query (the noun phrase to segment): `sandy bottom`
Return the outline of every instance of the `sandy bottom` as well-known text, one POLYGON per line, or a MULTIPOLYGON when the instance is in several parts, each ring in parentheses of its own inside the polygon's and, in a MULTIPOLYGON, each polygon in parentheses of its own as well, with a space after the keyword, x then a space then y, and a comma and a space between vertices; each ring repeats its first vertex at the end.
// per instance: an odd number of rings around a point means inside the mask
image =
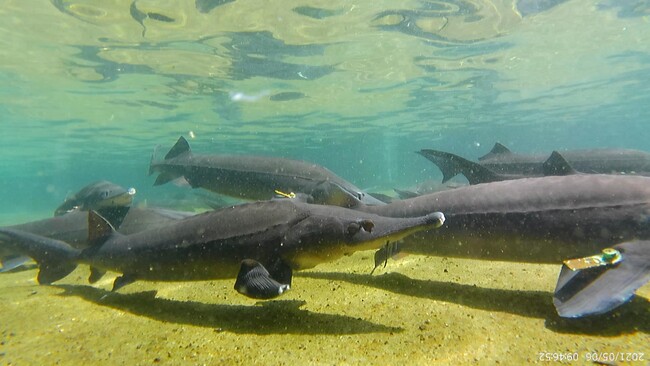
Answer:
POLYGON ((644 352, 644 365, 650 360, 650 285, 640 289, 636 298, 612 314, 591 319, 567 320, 557 317, 552 302, 552 294, 559 267, 554 265, 539 265, 414 256, 391 262, 372 277, 369 273, 372 253, 364 252, 295 275, 292 289, 278 300, 259 302, 241 296, 232 289, 233 281, 166 283, 139 282, 110 294, 111 275, 91 287, 86 282, 89 268, 82 266, 54 286, 40 286, 35 283, 36 269, 0 275, 0 364, 11 365, 59 364, 64 365, 139 365, 160 364, 175 365, 258 364, 262 365, 331 364, 498 364, 547 363, 552 359, 576 353, 579 358, 574 364, 591 364, 587 358, 592 352, 644 352))

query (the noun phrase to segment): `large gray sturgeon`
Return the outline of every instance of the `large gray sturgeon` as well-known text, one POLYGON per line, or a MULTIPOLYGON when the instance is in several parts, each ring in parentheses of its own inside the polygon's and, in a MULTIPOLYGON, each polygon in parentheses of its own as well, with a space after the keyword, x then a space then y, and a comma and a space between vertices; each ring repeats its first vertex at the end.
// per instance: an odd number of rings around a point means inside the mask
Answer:
POLYGON ((411 217, 434 211, 443 211, 447 219, 441 230, 421 232, 404 239, 400 245, 403 251, 421 254, 540 263, 559 263, 565 259, 588 255, 599 251, 609 245, 633 239, 650 239, 650 178, 635 176, 597 175, 571 175, 521 179, 488 183, 442 191, 375 207, 371 206, 360 208, 364 211, 391 217, 411 217))
POLYGON ((576 150, 554 151, 550 154, 542 154, 530 155, 514 153, 502 144, 496 143, 489 153, 479 158, 479 162, 474 162, 454 154, 437 150, 425 149, 417 152, 437 165, 443 173, 443 183, 459 174, 463 174, 471 184, 475 184, 528 177, 563 175, 579 173, 594 174, 617 174, 650 176, 650 153, 642 151, 629 149, 613 149, 609 148, 576 150))
MULTIPOLYGON (((618 243, 632 242, 621 247, 630 252, 623 256, 638 258, 623 265, 614 265, 607 273, 619 283, 633 283, 637 288, 648 280, 650 267, 641 265, 650 255, 650 178, 638 176, 604 175, 570 175, 512 180, 474 185, 398 201, 382 206, 361 208, 365 211, 393 217, 410 217, 437 210, 444 212, 447 219, 440 230, 419 232, 403 239, 398 248, 387 246, 378 251, 375 258, 375 265, 382 263, 398 250, 407 253, 441 256, 540 263, 561 263, 565 260, 590 256, 618 243)), ((565 296, 562 300, 562 308, 558 310, 562 316, 580 316, 602 312, 616 301, 601 301, 593 297, 586 307, 578 291, 566 292, 575 297, 565 296)), ((599 298, 615 297, 622 298, 607 286, 607 279, 598 283, 602 288, 598 294, 599 298)), ((569 281, 565 272, 560 276, 558 288, 576 288, 575 282, 582 276, 569 281)), ((576 287, 584 288, 584 284, 576 287)))
POLYGON ((387 242, 396 241, 416 232, 441 226, 444 221, 443 213, 434 212, 407 218, 390 218, 339 207, 309 204, 291 200, 275 200, 240 205, 196 215, 167 226, 128 235, 119 234, 99 215, 92 210, 89 214, 89 240, 93 246, 83 250, 76 249, 64 242, 13 229, 0 228, 0 233, 10 238, 7 242, 16 250, 35 259, 40 267, 38 278, 40 283, 51 283, 67 275, 80 263, 91 265, 91 282, 98 280, 106 270, 122 273, 114 282, 114 290, 136 280, 165 281, 183 281, 237 278, 235 288, 241 293, 254 298, 271 298, 277 296, 290 286, 293 270, 310 268, 320 263, 331 261, 359 250, 378 249, 387 242))
POLYGON ((359 188, 339 177, 324 167, 308 162, 280 158, 243 155, 201 155, 193 154, 186 139, 181 136, 162 161, 151 161, 150 173, 160 172, 154 185, 161 185, 182 176, 194 188, 198 187, 232 197, 249 200, 267 200, 274 197, 276 191, 301 193, 311 196, 313 203, 333 205, 351 208, 361 203, 372 205, 381 205, 385 203, 363 192, 359 188))

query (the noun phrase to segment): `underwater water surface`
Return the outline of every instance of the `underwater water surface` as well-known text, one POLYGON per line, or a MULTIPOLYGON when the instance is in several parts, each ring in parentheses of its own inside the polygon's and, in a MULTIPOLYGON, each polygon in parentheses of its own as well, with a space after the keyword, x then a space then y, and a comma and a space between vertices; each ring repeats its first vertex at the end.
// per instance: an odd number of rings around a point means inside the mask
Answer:
MULTIPOLYGON (((294 1, 209 0, 13 1, 0 5, 0 203, 0 224, 7 225, 48 217, 66 197, 91 181, 106 179, 137 190, 134 202, 188 210, 198 199, 189 187, 155 187, 147 171, 155 147, 159 158, 183 135, 196 152, 208 154, 252 154, 304 160, 320 164, 369 192, 392 193, 392 188, 410 188, 443 178, 438 168, 414 152, 421 149, 442 149, 474 160, 488 152, 497 141, 521 153, 545 153, 553 150, 608 147, 650 150, 650 4, 645 1, 586 0, 294 1)), ((62 287, 35 287, 33 270, 12 275, 4 287, 0 314, 12 314, 12 325, 1 325, 0 363, 30 364, 40 359, 29 351, 39 336, 62 362, 173 363, 266 362, 261 353, 270 355, 267 364, 304 363, 340 364, 366 362, 393 364, 410 359, 415 362, 539 362, 538 352, 645 351, 650 359, 648 287, 617 330, 600 334, 595 329, 556 325, 550 299, 558 267, 496 264, 494 283, 482 279, 490 263, 419 258, 397 264, 404 275, 391 273, 384 284, 362 277, 373 255, 356 255, 368 263, 349 260, 299 278, 305 285, 288 300, 251 311, 254 302, 236 297, 228 280, 207 284, 145 285, 102 304, 107 284, 87 288, 83 271, 62 287), (116 361, 119 343, 102 350, 100 338, 139 336, 142 340, 116 361), (61 309, 49 316, 19 313, 25 309, 42 310, 52 303, 61 309), (366 350, 341 359, 340 347, 351 342, 366 350), (62 335, 58 328, 76 328, 75 336, 62 335), (291 324, 293 317, 305 323, 309 331, 291 324), (243 336, 257 346, 236 346, 243 336), (141 294, 158 288, 156 300, 141 294), (91 339, 86 350, 75 339, 91 339), (333 354, 320 359, 317 348, 333 354), (336 292, 330 308, 323 301, 336 292), (508 301, 525 304, 508 310, 508 301), (462 284, 457 286, 443 284, 451 278, 462 284), (205 354, 222 348, 221 356, 205 354), (535 348, 524 355, 515 349, 535 348), (130 325, 145 329, 140 336, 130 325), (426 276, 430 265, 437 276, 426 276), (476 284, 494 289, 475 290, 476 284)))

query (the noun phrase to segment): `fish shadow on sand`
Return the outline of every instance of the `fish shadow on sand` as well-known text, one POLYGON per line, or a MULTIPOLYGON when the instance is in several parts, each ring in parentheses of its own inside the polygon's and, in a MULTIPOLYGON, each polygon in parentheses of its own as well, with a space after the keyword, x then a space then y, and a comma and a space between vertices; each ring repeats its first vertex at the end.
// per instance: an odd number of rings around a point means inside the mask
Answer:
POLYGON ((650 300, 637 296, 630 302, 607 314, 579 319, 567 319, 558 316, 552 302, 553 293, 543 291, 523 291, 486 288, 470 285, 439 281, 413 279, 396 272, 378 275, 325 272, 300 272, 296 277, 342 281, 364 286, 368 286, 403 295, 453 303, 481 310, 504 312, 526 317, 545 319, 545 328, 560 333, 612 336, 637 332, 650 333, 650 300))
POLYGON ((156 290, 129 294, 122 294, 88 286, 54 285, 64 290, 59 296, 76 296, 93 303, 160 321, 211 328, 241 334, 354 334, 402 332, 401 328, 391 327, 344 315, 315 313, 300 308, 306 302, 297 300, 280 300, 261 302, 257 305, 246 306, 242 305, 213 304, 160 298, 156 298, 156 290))

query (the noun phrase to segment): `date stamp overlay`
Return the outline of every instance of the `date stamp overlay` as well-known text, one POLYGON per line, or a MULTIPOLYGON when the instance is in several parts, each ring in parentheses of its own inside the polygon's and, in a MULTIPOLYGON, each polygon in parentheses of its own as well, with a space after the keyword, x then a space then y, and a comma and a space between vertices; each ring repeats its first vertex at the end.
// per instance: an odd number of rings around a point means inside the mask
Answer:
POLYGON ((648 358, 644 352, 537 352, 537 360, 541 362, 592 362, 598 364, 614 364, 618 362, 647 362, 648 358))

